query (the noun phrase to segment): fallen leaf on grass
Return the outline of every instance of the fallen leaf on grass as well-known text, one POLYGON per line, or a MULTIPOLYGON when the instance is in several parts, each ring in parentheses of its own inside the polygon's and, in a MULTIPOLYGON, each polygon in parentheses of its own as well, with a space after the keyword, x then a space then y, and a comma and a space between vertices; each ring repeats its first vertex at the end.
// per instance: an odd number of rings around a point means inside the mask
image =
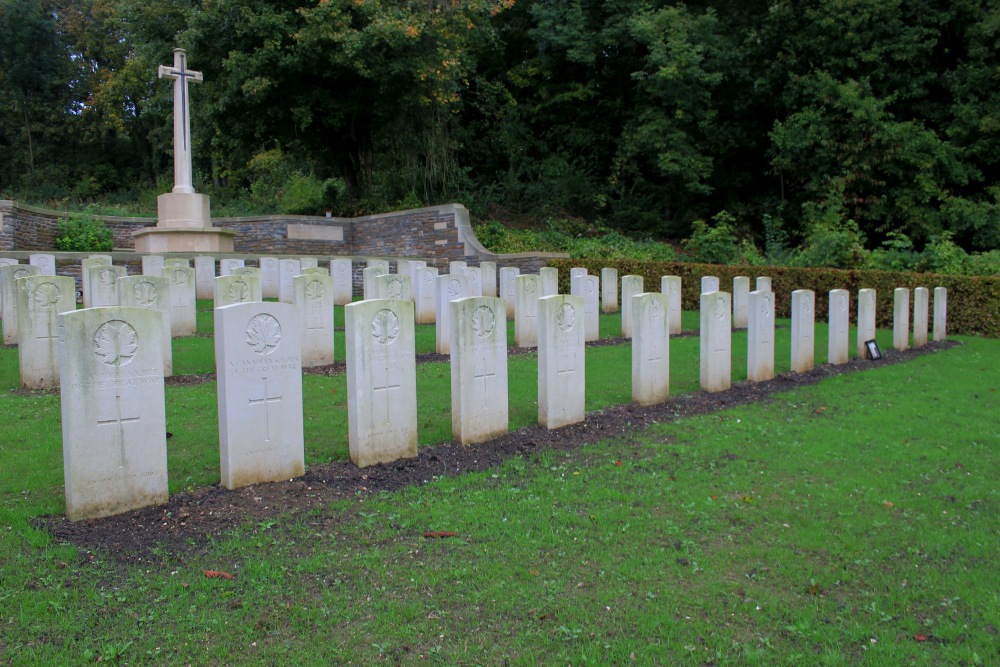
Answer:
POLYGON ((890 501, 884 501, 882 505, 886 508, 892 508, 894 507, 894 503, 890 501))
POLYGON ((225 572, 213 570, 204 570, 203 573, 208 578, 222 578, 228 580, 232 580, 235 578, 232 574, 225 572))
POLYGON ((446 538, 455 537, 459 534, 457 532, 447 531, 428 531, 423 534, 424 538, 432 539, 437 538, 446 538))
POLYGON ((914 634, 914 639, 919 642, 923 642, 927 640, 927 636, 920 634, 914 634))

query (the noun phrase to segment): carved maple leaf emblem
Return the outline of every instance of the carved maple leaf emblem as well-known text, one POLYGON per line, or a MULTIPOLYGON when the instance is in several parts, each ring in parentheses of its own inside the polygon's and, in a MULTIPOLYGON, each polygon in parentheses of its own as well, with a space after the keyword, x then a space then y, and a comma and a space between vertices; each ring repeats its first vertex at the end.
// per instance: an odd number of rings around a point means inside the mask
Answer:
POLYGON ((388 309, 382 309, 377 312, 372 320, 372 336, 381 344, 387 344, 392 342, 397 336, 399 332, 399 323, 398 316, 392 311, 388 309))
POLYGON ((156 301, 157 297, 157 290, 154 284, 148 281, 144 281, 136 284, 134 288, 134 296, 137 303, 144 307, 148 307, 156 301))
POLYGON ((230 300, 234 303, 242 303, 250 300, 250 292, 249 287, 245 281, 235 281, 230 286, 229 293, 230 300))
POLYGON ((50 309, 59 302, 60 295, 60 291, 58 286, 50 282, 45 282, 37 286, 33 296, 33 303, 36 308, 45 310, 50 309))
POLYGON ((112 320, 100 326, 94 336, 95 352, 106 365, 119 367, 128 363, 134 357, 138 350, 137 334, 134 328, 125 321, 117 320, 112 320))
POLYGON ((323 298, 325 291, 323 284, 317 280, 312 280, 307 286, 305 292, 306 298, 313 301, 317 301, 323 298))
POLYGON ((268 314, 260 314, 251 319, 248 325, 246 342, 255 353, 263 355, 272 352, 279 345, 281 338, 281 328, 279 322, 272 316, 268 314))
POLYGON ((556 315, 556 321, 558 326, 565 331, 572 329, 575 323, 576 316, 575 309, 570 304, 564 303, 559 308, 556 315))
POLYGON ((493 310, 486 306, 481 306, 473 312, 472 321, 472 327, 476 334, 481 337, 486 337, 494 331, 496 326, 496 318, 493 310))

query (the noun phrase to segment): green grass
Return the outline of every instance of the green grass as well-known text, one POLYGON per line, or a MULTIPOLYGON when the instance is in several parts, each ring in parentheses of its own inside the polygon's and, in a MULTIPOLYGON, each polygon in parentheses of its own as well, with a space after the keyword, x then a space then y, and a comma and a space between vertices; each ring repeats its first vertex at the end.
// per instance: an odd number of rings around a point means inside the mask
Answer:
MULTIPOLYGON (((100 553, 93 560, 30 526, 31 517, 63 512, 59 398, 47 392, 10 392, 17 384, 16 349, 0 349, 0 661, 16 664, 235 664, 454 664, 873 665, 996 665, 1000 579, 996 565, 1000 428, 1000 341, 964 337, 959 348, 824 381, 753 404, 668 424, 565 452, 548 451, 483 472, 431 480, 422 486, 333 502, 320 512, 239 526, 201 552, 142 566, 124 566, 100 553), (234 572, 233 581, 205 579, 203 568, 234 572), (457 539, 425 540, 427 530, 457 531, 457 539)), ((167 387, 170 491, 202 487, 219 481, 215 383, 167 387)), ((347 458, 345 377, 307 375, 303 379, 307 465, 347 458)), ((608 346, 587 351, 587 410, 629 401, 629 347, 608 346)), ((418 366, 418 423, 422 445, 450 439, 449 375, 445 363, 418 366)), ((535 422, 535 355, 510 358, 511 428, 535 422)), ((671 341, 672 394, 698 390, 697 336, 671 341)), ((211 337, 176 340, 174 365, 211 371, 211 337)), ((777 330, 778 371, 788 368, 788 328, 777 330)), ((817 362, 825 357, 825 328, 817 324, 817 362)), ((745 356, 735 353, 734 380, 745 376, 745 356)), ((616 335, 614 318, 604 318, 601 331, 616 335)), ((685 329, 697 326, 697 314, 685 313, 685 329)), ((745 348, 745 334, 735 334, 734 350, 745 348)), ((879 332, 879 343, 888 348, 892 332, 879 332)))

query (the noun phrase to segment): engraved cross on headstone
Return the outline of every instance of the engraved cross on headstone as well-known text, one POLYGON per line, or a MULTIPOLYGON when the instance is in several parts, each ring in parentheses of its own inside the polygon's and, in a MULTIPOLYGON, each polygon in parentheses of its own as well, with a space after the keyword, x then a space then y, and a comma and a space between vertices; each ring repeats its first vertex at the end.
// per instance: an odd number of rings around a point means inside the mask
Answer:
POLYGON ((204 80, 201 72, 187 70, 186 65, 186 52, 182 49, 174 49, 174 62, 173 67, 159 65, 158 72, 159 78, 173 80, 174 92, 173 96, 174 106, 174 162, 175 184, 172 191, 176 193, 195 193, 192 182, 192 168, 190 138, 190 123, 188 97, 188 81, 199 83, 204 80))
POLYGON ((496 372, 487 368, 490 363, 489 355, 492 351, 491 347, 481 346, 476 358, 476 366, 475 373, 473 377, 474 380, 482 380, 483 396, 484 400, 483 409, 489 408, 489 397, 488 384, 491 378, 496 378, 496 372))
POLYGON ((105 426, 112 425, 116 427, 116 444, 119 451, 119 468, 124 469, 126 465, 125 444, 125 424, 130 423, 135 423, 140 421, 140 416, 130 417, 123 417, 121 401, 121 395, 120 391, 115 395, 116 411, 115 417, 111 419, 98 420, 98 426, 105 426))
POLYGON ((385 413, 386 415, 385 424, 390 424, 390 392, 400 390, 401 386, 398 382, 393 385, 390 376, 394 361, 386 357, 385 362, 385 382, 379 385, 377 379, 372 390, 375 396, 378 396, 380 392, 384 392, 384 399, 386 408, 385 413))
POLYGON ((268 390, 268 379, 265 375, 262 379, 264 387, 263 397, 258 399, 248 399, 250 406, 263 404, 265 408, 265 442, 270 442, 269 415, 269 407, 270 403, 280 403, 283 399, 282 395, 275 396, 271 396, 268 390))

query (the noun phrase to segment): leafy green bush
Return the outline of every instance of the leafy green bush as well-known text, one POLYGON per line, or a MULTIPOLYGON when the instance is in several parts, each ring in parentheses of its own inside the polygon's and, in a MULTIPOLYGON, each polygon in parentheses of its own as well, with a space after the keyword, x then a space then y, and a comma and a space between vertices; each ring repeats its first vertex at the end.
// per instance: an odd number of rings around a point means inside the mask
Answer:
POLYGON ((920 255, 914 249, 911 240, 903 233, 894 231, 889 233, 887 238, 883 243, 881 247, 874 250, 869 255, 866 268, 893 271, 913 271, 918 263, 920 255))
POLYGON ((666 261, 675 259, 674 249, 669 245, 649 240, 635 240, 615 231, 599 226, 590 227, 577 220, 558 218, 546 219, 545 228, 540 231, 511 229, 494 219, 476 226, 475 230, 477 238, 486 248, 501 254, 525 252, 560 252, 569 254, 572 258, 617 259, 623 258, 666 261))
POLYGON ((56 250, 71 252, 91 252, 100 251, 104 252, 113 250, 113 232, 100 219, 93 215, 85 213, 73 213, 59 223, 56 241, 56 250))
POLYGON ((790 264, 802 267, 821 267, 851 269, 863 267, 867 263, 869 254, 864 245, 864 238, 854 219, 826 219, 815 223, 804 246, 794 255, 790 264))
POLYGON ((693 223, 693 230, 689 238, 684 241, 683 245, 692 260, 700 263, 723 264, 734 263, 741 253, 741 246, 734 226, 735 218, 725 210, 713 217, 714 224, 710 225, 702 220, 698 220, 693 223))

